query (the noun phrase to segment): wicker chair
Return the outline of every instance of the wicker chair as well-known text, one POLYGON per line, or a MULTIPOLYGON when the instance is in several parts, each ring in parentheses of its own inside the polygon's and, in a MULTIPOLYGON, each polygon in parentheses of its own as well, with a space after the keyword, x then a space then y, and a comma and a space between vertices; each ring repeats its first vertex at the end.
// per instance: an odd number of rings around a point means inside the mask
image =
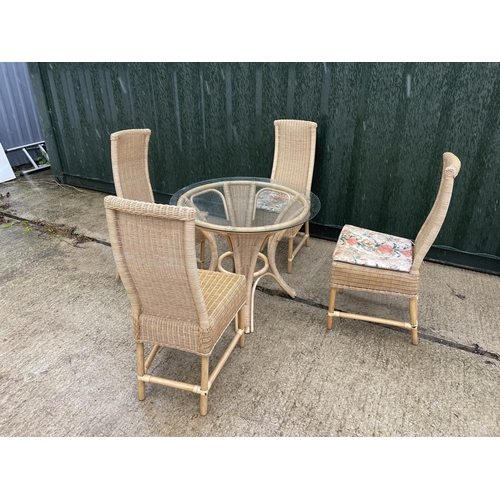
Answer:
MULTIPOLYGON (((151 129, 130 129, 116 132, 111 135, 111 157, 113 177, 117 196, 123 198, 140 201, 154 203, 154 197, 150 182, 148 166, 148 148, 151 133, 151 129)), ((214 270, 217 262, 217 249, 215 241, 211 235, 206 236, 197 228, 195 244, 200 244, 200 266, 203 270, 205 257, 205 241, 208 240, 212 256, 210 269, 214 270)), ((118 272, 115 277, 119 279, 118 272)))
POLYGON ((421 265, 425 256, 438 235, 448 210, 452 194, 455 178, 460 170, 461 162, 454 154, 447 152, 443 154, 443 167, 440 187, 433 206, 414 243, 410 240, 368 230, 349 225, 343 227, 334 252, 330 280, 330 296, 327 323, 327 329, 332 329, 333 317, 355 319, 401 327, 412 331, 412 344, 418 345, 418 294, 421 265), (341 293, 343 289, 401 296, 409 299, 410 323, 335 311, 336 290, 341 293))
MULTIPOLYGON (((274 157, 271 178, 277 180, 285 182, 302 189, 305 194, 310 193, 314 167, 317 123, 313 122, 300 120, 275 120, 275 142, 274 157)), ((287 272, 292 273, 292 261, 302 246, 309 246, 309 220, 304 224, 304 231, 300 232, 301 226, 297 226, 287 230, 284 235, 278 235, 274 245, 268 245, 268 256, 274 263, 276 246, 279 241, 285 237, 288 241, 288 257, 287 272), (300 240, 294 250, 294 240, 295 236, 301 236, 300 240)))
MULTIPOLYGON (((191 208, 149 203, 108 196, 104 200, 113 256, 132 307, 132 318, 137 351, 137 368, 139 401, 145 399, 145 383, 153 383, 193 392, 200 395, 200 413, 205 416, 208 406, 208 393, 214 381, 237 343, 243 348, 245 338, 243 330, 239 328, 213 371, 209 374, 209 359, 213 349, 228 326, 241 312, 246 300, 246 281, 244 276, 197 269, 195 238, 195 209, 191 208), (161 346, 201 355, 201 381, 199 385, 162 378, 146 373, 161 346), (145 362, 144 356, 144 343, 154 344, 145 362)), ((244 323, 241 315, 239 325, 244 323)))

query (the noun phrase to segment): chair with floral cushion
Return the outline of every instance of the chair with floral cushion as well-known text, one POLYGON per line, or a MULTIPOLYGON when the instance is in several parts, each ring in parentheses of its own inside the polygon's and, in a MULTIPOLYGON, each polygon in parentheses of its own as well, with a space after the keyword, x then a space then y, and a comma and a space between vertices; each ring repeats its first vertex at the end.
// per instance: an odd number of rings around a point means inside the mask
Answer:
MULTIPOLYGON (((284 182, 300 190, 304 194, 308 195, 311 190, 315 157, 316 135, 317 123, 308 121, 284 119, 274 121, 275 131, 275 143, 273 164, 271 178, 275 180, 284 182)), ((292 263, 296 255, 303 245, 309 246, 309 220, 304 223, 304 231, 300 231, 302 226, 290 228, 283 234, 272 238, 287 239, 288 243, 288 257, 287 272, 292 273, 292 263), (302 237, 294 249, 294 240, 296 236, 302 237)), ((274 266, 276 246, 278 239, 272 244, 268 244, 268 256, 274 266)))
MULTIPOLYGON (((111 160, 114 183, 117 196, 128 199, 154 203, 154 197, 150 182, 148 160, 148 150, 151 133, 151 129, 129 129, 119 131, 111 134, 111 160)), ((200 267, 204 268, 205 252, 205 241, 208 241, 212 255, 210 269, 214 270, 217 262, 217 247, 212 235, 207 235, 196 228, 196 245, 200 244, 200 267)), ((120 274, 116 273, 117 280, 120 274)))
POLYGON ((334 317, 360 320, 400 327, 411 330, 413 344, 418 345, 418 295, 421 265, 425 256, 438 235, 447 213, 451 199, 455 178, 461 169, 461 161, 453 154, 447 151, 443 156, 443 166, 440 186, 433 206, 414 243, 410 240, 349 225, 344 226, 339 236, 333 256, 330 279, 330 296, 327 323, 327 329, 331 329, 334 317), (410 323, 375 317, 337 311, 335 309, 336 291, 342 292, 343 289, 401 296, 409 299, 410 323))

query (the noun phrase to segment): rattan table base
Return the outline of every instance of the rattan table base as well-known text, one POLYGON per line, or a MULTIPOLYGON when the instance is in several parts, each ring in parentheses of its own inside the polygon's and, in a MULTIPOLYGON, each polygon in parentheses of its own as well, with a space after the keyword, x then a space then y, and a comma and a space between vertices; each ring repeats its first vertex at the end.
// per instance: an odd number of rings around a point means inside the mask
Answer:
POLYGON ((247 301, 244 307, 244 327, 245 333, 254 332, 254 296, 256 287, 259 279, 265 276, 272 276, 282 288, 294 299, 296 295, 296 291, 285 282, 278 270, 274 259, 275 251, 269 251, 270 258, 268 259, 260 250, 262 245, 266 239, 272 235, 267 245, 273 245, 274 250, 282 235, 286 231, 280 231, 277 236, 275 232, 250 233, 234 232, 218 232, 230 239, 232 251, 226 252, 219 257, 218 262, 218 268, 220 272, 230 273, 222 265, 223 260, 228 257, 232 256, 234 263, 234 272, 246 276, 247 301), (264 261, 264 266, 256 272, 255 269, 259 258, 264 261), (271 268, 271 272, 267 271, 271 268))

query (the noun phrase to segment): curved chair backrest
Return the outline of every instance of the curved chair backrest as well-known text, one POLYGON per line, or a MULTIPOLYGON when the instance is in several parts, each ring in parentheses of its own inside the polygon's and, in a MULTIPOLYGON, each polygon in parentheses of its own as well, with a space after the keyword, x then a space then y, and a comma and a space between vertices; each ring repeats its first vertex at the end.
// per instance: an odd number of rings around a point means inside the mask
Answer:
POLYGON ((411 272, 418 272, 422 262, 425 256, 434 242, 441 228, 447 213, 451 198, 454 185, 454 180, 461 168, 461 161, 452 153, 446 151, 443 155, 443 167, 441 180, 439 190, 433 206, 426 220, 420 230, 415 241, 413 256, 413 262, 411 272))
POLYGON ((312 182, 314 166, 316 141, 316 134, 317 124, 314 122, 299 120, 285 120, 274 120, 275 132, 275 144, 273 165, 271 178, 288 183, 296 187, 302 188, 305 194, 309 194, 312 182))
POLYGON ((117 196, 123 198, 140 201, 154 203, 154 196, 151 187, 148 166, 148 149, 151 132, 151 129, 131 129, 116 132, 110 135, 111 143, 111 159, 114 182, 117 196))
POLYGON ((182 320, 197 324, 204 328, 209 326, 207 308, 201 291, 195 246, 195 209, 191 208, 142 202, 107 195, 104 200, 111 244, 117 268, 130 300, 135 325, 141 314, 141 320, 154 322, 163 319, 172 319, 172 330, 182 320))

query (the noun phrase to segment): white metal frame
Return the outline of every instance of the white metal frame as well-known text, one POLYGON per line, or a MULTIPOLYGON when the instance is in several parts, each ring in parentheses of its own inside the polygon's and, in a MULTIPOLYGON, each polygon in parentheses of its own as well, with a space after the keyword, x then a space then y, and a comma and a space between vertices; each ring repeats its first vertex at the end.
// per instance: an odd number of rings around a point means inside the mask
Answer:
POLYGON ((22 151, 33 166, 33 168, 29 170, 24 171, 20 174, 26 175, 42 170, 46 169, 51 167, 50 161, 47 153, 43 146, 45 145, 45 141, 40 141, 28 144, 12 148, 6 149, 4 153, 8 153, 18 151, 22 151), (37 149, 46 157, 49 162, 48 164, 41 165, 37 165, 27 150, 37 149))

